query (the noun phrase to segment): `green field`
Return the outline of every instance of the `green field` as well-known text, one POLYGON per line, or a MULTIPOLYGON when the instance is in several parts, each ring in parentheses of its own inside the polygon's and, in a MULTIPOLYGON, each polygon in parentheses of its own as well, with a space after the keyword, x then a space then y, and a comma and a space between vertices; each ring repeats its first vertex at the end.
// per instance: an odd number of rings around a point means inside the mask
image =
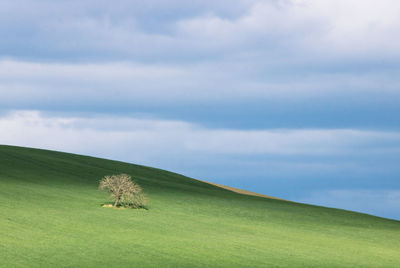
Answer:
POLYGON ((167 171, 114 161, 57 152, 0 145, 0 267, 7 267, 400 267, 400 222, 353 212, 238 194, 167 171), (128 173, 144 188, 149 200, 149 210, 104 208, 100 205, 107 201, 108 194, 97 190, 98 182, 104 175, 128 173))

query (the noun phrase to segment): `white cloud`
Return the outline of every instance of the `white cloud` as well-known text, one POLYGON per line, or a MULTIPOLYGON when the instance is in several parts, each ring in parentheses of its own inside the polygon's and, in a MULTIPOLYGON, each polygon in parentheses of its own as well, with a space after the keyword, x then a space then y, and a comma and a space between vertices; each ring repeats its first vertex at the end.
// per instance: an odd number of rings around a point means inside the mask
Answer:
POLYGON ((114 79, 122 80, 139 78, 146 79, 160 79, 166 77, 173 77, 184 74, 184 69, 172 66, 138 64, 121 62, 96 64, 95 63, 79 64, 44 63, 34 62, 28 62, 8 60, 0 61, 0 77, 10 79, 29 79, 29 78, 37 80, 46 79, 70 79, 91 80, 96 79, 101 81, 114 79))
POLYGON ((0 102, 17 104, 28 99, 31 104, 33 99, 46 105, 46 100, 50 100, 54 103, 67 101, 72 102, 84 99, 90 105, 100 100, 111 101, 115 104, 120 100, 139 98, 141 100, 154 98, 157 94, 168 90, 168 94, 163 95, 166 99, 171 98, 182 92, 183 88, 176 86, 187 72, 182 68, 172 66, 136 64, 120 62, 116 63, 88 64, 68 64, 46 63, 27 62, 4 60, 0 62, 0 92, 3 96, 0 102), (169 83, 172 87, 165 88, 169 83))
POLYGON ((225 19, 213 14, 182 20, 177 23, 177 29, 184 35, 197 39, 208 40, 204 46, 216 45, 221 48, 239 45, 244 46, 251 44, 253 48, 257 42, 267 49, 281 47, 289 52, 298 51, 304 51, 313 52, 314 58, 319 51, 319 57, 336 57, 343 54, 345 57, 361 55, 365 58, 369 57, 368 53, 399 56, 397 48, 400 44, 400 24, 398 17, 400 10, 399 1, 391 0, 378 1, 374 0, 361 1, 357 0, 295 0, 291 1, 259 1, 251 5, 246 13, 237 18, 225 19))
POLYGON ((335 154, 344 155, 364 151, 376 153, 385 153, 385 142, 389 143, 393 151, 400 142, 400 133, 342 129, 318 130, 228 130, 208 129, 197 125, 179 121, 161 120, 120 117, 46 117, 35 111, 18 111, 0 118, 0 139, 1 143, 61 150, 96 155, 102 155, 134 161, 148 160, 152 158, 168 157, 172 153, 178 158, 193 154, 255 155, 260 154, 285 155, 331 155, 335 154))
POLYGON ((23 7, 19 11, 20 2, 2 2, 6 14, 0 17, 0 32, 4 37, 0 44, 5 54, 9 53, 17 58, 21 51, 29 51, 35 46, 33 58, 40 54, 47 59, 55 57, 56 61, 44 61, 0 60, 0 107, 7 109, 42 109, 52 107, 63 109, 68 105, 89 110, 100 103, 108 103, 114 106, 132 104, 130 107, 151 103, 161 103, 171 109, 178 104, 218 102, 220 107, 230 102, 262 101, 287 104, 287 100, 300 102, 313 99, 322 104, 332 98, 338 104, 349 100, 366 105, 361 99, 391 101, 398 99, 400 83, 396 57, 400 43, 400 24, 397 19, 400 3, 392 0, 374 1, 339 0, 303 1, 244 1, 229 5, 227 1, 215 3, 200 1, 191 2, 181 1, 150 3, 124 1, 116 6, 102 0, 95 12, 90 12, 93 1, 39 1, 37 9, 23 7), (83 59, 91 63, 64 63, 68 60, 83 59), (167 6, 173 10, 169 16, 163 16, 167 6), (30 40, 26 40, 24 32, 34 33, 30 40), (6 43, 18 36, 15 44, 6 43), (91 52, 97 61, 89 61, 91 52), (145 28, 150 23, 154 30, 145 28), (362 62, 355 60, 361 55, 362 62), (193 6, 201 7, 198 12, 193 6), (179 13, 179 7, 185 8, 179 13), (23 48, 26 43, 29 49, 23 48))
POLYGON ((206 58, 214 60, 217 56, 228 57, 255 55, 262 61, 270 61, 278 59, 288 61, 314 61, 358 59, 392 60, 398 57, 400 23, 398 19, 400 4, 395 0, 320 0, 222 1, 179 1, 122 1, 117 5, 111 5, 106 1, 37 1, 34 9, 28 4, 15 1, 3 1, 0 10, 0 33, 8 38, 1 41, 9 50, 26 45, 42 51, 43 55, 50 52, 52 57, 66 53, 72 58, 84 58, 94 51, 100 59, 111 55, 118 58, 141 59, 156 61, 165 60, 177 61, 184 59, 191 61, 202 61, 206 58), (7 31, 17 32, 22 30, 31 33, 27 39, 20 35, 17 39, 7 31))
POLYGON ((400 82, 396 77, 397 71, 354 74, 338 73, 332 74, 320 73, 290 77, 281 77, 271 74, 261 79, 253 76, 249 69, 258 67, 239 62, 235 63, 210 63, 181 65, 147 64, 120 62, 88 64, 82 63, 46 63, 9 60, 0 60, 0 104, 4 107, 12 108, 17 107, 31 107, 27 103, 35 105, 35 109, 39 109, 50 104, 61 108, 70 103, 81 103, 80 107, 95 105, 100 102, 109 103, 115 106, 129 102, 135 104, 146 102, 163 102, 173 108, 174 104, 185 103, 189 101, 202 102, 217 101, 223 104, 233 101, 270 100, 280 101, 291 100, 306 100, 312 98, 324 98, 341 94, 345 96, 354 96, 358 98, 359 94, 373 98, 382 98, 400 95, 398 88, 400 82))

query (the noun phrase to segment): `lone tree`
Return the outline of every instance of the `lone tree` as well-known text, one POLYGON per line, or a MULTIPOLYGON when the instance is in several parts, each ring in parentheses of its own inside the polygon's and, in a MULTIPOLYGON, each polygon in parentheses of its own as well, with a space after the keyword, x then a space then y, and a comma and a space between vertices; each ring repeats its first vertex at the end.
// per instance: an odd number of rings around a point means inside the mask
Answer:
POLYGON ((146 203, 146 199, 144 195, 140 186, 132 180, 130 175, 125 174, 116 175, 106 176, 100 181, 99 189, 109 192, 112 199, 115 202, 113 206, 116 207, 120 205, 127 207, 131 207, 136 208, 144 207, 146 203))

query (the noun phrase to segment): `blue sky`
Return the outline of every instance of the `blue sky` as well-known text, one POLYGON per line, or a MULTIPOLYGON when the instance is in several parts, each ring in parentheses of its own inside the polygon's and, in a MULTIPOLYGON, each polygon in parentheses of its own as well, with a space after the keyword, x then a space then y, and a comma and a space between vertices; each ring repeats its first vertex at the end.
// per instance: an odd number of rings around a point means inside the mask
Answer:
POLYGON ((3 0, 0 5, 0 143, 60 150, 116 159, 163 168, 197 178, 247 189, 297 201, 355 210, 400 220, 400 22, 398 18, 400 2, 392 0, 325 0, 313 1, 309 0, 165 1, 33 1, 3 0))

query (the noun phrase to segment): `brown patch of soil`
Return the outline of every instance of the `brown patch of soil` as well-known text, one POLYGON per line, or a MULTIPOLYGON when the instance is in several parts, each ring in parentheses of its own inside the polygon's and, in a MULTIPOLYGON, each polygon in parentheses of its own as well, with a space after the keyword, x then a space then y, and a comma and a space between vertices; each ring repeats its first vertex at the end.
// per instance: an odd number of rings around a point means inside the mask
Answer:
POLYGON ((238 188, 228 186, 210 182, 201 180, 200 181, 219 187, 233 192, 235 192, 241 194, 255 196, 272 199, 275 199, 285 201, 289 201, 284 199, 283 199, 267 195, 261 194, 254 192, 249 191, 240 189, 238 188))

